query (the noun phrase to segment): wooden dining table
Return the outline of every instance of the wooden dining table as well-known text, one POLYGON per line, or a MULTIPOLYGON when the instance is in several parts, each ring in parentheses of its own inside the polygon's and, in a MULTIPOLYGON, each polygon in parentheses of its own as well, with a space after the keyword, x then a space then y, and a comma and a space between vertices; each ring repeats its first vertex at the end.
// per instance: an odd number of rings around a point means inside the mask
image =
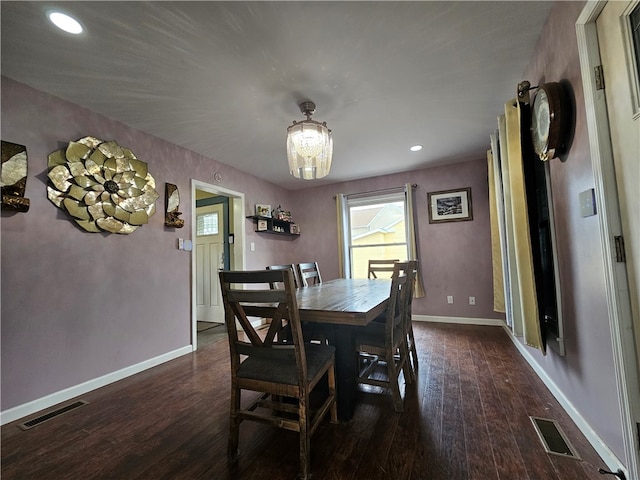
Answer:
POLYGON ((379 315, 385 312, 390 294, 390 280, 344 279, 335 279, 313 286, 298 288, 296 294, 301 321, 305 323, 319 324, 328 341, 336 347, 336 381, 338 417, 342 422, 352 419, 356 404, 358 368, 354 333, 379 315))

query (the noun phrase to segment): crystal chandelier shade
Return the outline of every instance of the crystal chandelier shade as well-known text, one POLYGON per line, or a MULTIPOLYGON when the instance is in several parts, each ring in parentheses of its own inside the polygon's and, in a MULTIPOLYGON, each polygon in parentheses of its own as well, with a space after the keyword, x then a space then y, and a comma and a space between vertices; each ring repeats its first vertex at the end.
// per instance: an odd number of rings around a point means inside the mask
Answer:
POLYGON ((329 172, 331 166, 333 147, 331 130, 327 128, 326 123, 321 123, 311 119, 311 115, 315 112, 315 104, 311 102, 303 102, 300 106, 302 113, 307 115, 307 119, 298 122, 294 121, 292 125, 287 129, 287 155, 290 173, 296 177, 308 180, 325 177, 329 172))

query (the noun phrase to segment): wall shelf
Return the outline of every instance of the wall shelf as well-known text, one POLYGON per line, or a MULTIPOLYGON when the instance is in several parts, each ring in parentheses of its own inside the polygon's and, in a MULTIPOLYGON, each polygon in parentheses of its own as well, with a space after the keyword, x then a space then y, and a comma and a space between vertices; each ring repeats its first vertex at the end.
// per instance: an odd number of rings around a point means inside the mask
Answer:
POLYGON ((293 222, 275 219, 271 217, 267 217, 253 215, 245 217, 254 221, 256 225, 256 233, 262 233, 295 237, 299 237, 298 225, 293 222))

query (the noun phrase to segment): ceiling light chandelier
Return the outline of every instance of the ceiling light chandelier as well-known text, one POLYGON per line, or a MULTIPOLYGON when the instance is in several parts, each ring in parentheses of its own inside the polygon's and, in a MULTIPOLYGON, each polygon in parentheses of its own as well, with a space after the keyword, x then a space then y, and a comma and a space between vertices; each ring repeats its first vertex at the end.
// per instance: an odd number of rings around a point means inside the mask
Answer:
POLYGON ((316 106, 312 101, 304 101, 299 106, 301 111, 308 119, 297 122, 287 128, 287 155, 290 173, 296 177, 308 180, 325 177, 329 172, 331 166, 333 147, 331 132, 327 127, 325 122, 321 123, 311 119, 311 115, 315 112, 316 106))

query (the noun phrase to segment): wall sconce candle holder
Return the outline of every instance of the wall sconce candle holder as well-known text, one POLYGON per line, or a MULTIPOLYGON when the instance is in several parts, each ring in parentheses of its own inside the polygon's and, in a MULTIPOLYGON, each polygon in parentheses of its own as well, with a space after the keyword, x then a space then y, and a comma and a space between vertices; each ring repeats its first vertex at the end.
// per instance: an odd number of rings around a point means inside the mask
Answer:
POLYGON ((9 142, 1 141, 1 161, 2 159, 1 180, 2 210, 6 210, 20 212, 28 212, 30 205, 30 200, 24 197, 26 188, 27 172, 27 152, 25 146, 9 142))
POLYGON ((178 228, 182 228, 184 225, 184 220, 178 217, 183 213, 178 211, 180 199, 178 187, 175 184, 167 183, 165 185, 165 225, 169 227, 178 228))

